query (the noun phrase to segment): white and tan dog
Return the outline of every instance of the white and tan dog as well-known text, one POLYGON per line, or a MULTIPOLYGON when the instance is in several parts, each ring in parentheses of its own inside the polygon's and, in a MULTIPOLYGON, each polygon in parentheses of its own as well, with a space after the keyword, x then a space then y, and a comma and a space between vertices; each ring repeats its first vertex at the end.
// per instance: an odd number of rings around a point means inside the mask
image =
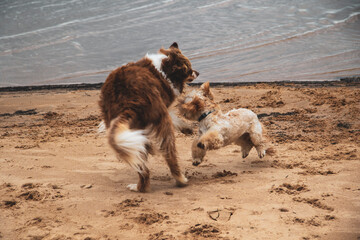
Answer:
POLYGON ((199 123, 199 137, 192 143, 192 149, 193 165, 197 166, 202 162, 207 150, 218 149, 221 147, 234 143, 242 147, 242 157, 246 158, 253 147, 255 147, 260 158, 264 158, 265 154, 272 155, 276 152, 272 147, 267 147, 267 144, 263 137, 263 129, 256 114, 250 110, 242 108, 232 110, 224 114, 222 112, 219 106, 214 101, 214 96, 210 89, 209 82, 202 84, 199 90, 194 90, 181 99, 180 100, 180 111, 188 120, 197 120, 199 123))

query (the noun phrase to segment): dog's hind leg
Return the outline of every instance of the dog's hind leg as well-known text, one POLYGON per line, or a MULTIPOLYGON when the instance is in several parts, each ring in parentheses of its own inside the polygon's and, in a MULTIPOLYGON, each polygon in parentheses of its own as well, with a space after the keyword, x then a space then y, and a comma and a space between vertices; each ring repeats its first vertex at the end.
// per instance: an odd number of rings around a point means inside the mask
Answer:
POLYGON ((129 128, 128 120, 125 120, 120 117, 112 120, 108 133, 108 140, 110 145, 115 151, 119 159, 124 161, 128 163, 132 168, 138 172, 140 178, 138 184, 132 184, 127 187, 133 191, 146 192, 150 190, 150 182, 149 178, 150 174, 147 165, 147 159, 148 155, 147 146, 149 142, 143 130, 136 130, 129 128))
POLYGON ((183 133, 189 135, 187 134, 192 134, 193 132, 192 126, 186 122, 182 119, 177 116, 174 111, 175 110, 169 110, 169 113, 172 120, 173 124, 175 128, 183 133))
POLYGON ((237 145, 241 146, 242 150, 242 157, 245 158, 247 157, 250 151, 254 145, 253 144, 250 138, 250 137, 249 133, 246 133, 244 134, 238 138, 235 142, 237 145))
POLYGON ((144 169, 143 170, 141 173, 138 173, 139 177, 139 179, 138 184, 130 184, 126 187, 130 190, 133 191, 145 192, 149 192, 150 190, 150 173, 148 168, 144 169))
POLYGON ((203 159, 206 154, 206 150, 203 149, 198 147, 197 145, 198 143, 198 139, 195 139, 192 145, 192 153, 193 163, 191 163, 195 166, 199 165, 203 160, 203 159))
POLYGON ((262 127, 260 123, 261 122, 254 122, 249 133, 251 141, 254 145, 257 151, 259 157, 262 158, 265 156, 266 151, 262 137, 262 127))
POLYGON ((189 180, 185 177, 182 173, 178 164, 177 158, 177 154, 175 142, 175 137, 174 133, 173 126, 170 116, 168 114, 163 117, 160 124, 154 129, 157 137, 160 144, 160 149, 163 154, 166 161, 170 169, 172 175, 175 179, 178 186, 185 186, 189 180))

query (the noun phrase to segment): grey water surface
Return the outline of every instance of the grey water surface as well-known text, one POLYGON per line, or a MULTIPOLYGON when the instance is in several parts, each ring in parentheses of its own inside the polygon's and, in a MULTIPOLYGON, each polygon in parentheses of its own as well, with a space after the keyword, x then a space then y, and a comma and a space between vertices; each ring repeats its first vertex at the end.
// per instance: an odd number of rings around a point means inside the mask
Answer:
POLYGON ((197 1, 173 0, 152 1, 148 0, 119 1, 107 0, 0 0, 0 87, 37 85, 103 82, 110 71, 128 62, 138 60, 147 53, 156 53, 160 47, 168 47, 176 40, 182 50, 191 60, 194 68, 201 74, 197 81, 225 82, 292 81, 319 81, 334 80, 344 77, 360 75, 360 0, 201 0, 197 1))

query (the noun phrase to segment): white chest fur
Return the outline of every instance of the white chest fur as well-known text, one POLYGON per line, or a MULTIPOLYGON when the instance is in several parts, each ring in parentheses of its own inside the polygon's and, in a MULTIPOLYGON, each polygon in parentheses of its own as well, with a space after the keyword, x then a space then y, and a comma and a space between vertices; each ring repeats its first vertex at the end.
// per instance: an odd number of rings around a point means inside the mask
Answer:
POLYGON ((166 75, 162 70, 162 63, 163 59, 167 58, 167 56, 163 54, 157 53, 159 54, 146 54, 145 58, 146 58, 152 61, 153 66, 157 69, 160 74, 168 81, 176 96, 180 95, 180 93, 178 89, 176 89, 170 79, 168 79, 166 75))

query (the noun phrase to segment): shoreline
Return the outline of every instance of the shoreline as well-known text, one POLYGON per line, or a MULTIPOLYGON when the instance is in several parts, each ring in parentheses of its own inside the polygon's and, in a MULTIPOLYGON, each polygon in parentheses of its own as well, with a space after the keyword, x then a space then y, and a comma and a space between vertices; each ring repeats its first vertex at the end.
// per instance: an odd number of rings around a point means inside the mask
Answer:
MULTIPOLYGON (((245 86, 251 86, 259 84, 265 84, 271 86, 285 86, 290 87, 290 86, 313 87, 336 87, 341 86, 356 87, 360 87, 360 76, 353 76, 355 77, 342 78, 338 80, 324 81, 286 81, 264 82, 210 82, 210 85, 216 87, 222 87, 245 86)), ((100 89, 104 83, 100 83, 90 83, 70 84, 48 85, 22 86, 0 87, 0 92, 16 92, 27 91, 50 90, 57 90, 61 89, 74 90, 93 90, 100 89)), ((204 82, 197 82, 195 83, 189 83, 188 86, 199 86, 204 82)))

